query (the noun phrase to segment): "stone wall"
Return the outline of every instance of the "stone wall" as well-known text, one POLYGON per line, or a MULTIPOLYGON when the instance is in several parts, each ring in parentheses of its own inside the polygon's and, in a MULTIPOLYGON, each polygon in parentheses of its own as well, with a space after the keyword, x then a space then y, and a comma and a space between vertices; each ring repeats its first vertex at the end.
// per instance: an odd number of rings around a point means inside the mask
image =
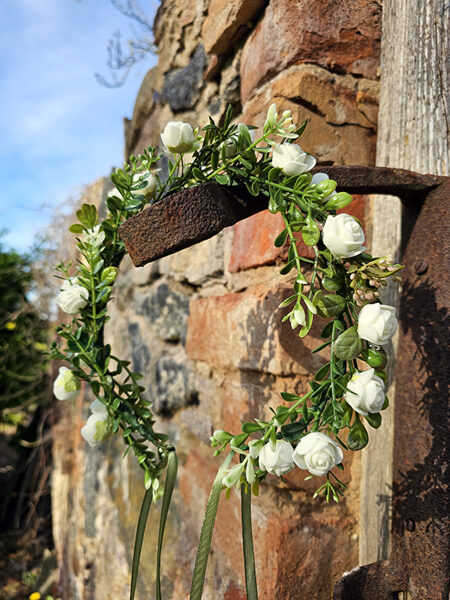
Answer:
MULTIPOLYGON (((165 549, 164 568, 164 599, 179 600, 188 597, 196 546, 209 490, 220 460, 213 458, 208 438, 216 427, 239 432, 240 421, 269 415, 269 407, 279 403, 279 391, 304 391, 311 373, 324 359, 309 352, 317 344, 318 328, 303 341, 281 319, 283 312, 277 308, 293 281, 278 274, 284 251, 273 248, 273 239, 280 229, 280 220, 266 211, 239 223, 211 239, 140 269, 135 269, 128 258, 123 261, 115 289, 108 338, 117 354, 131 359, 135 370, 141 370, 161 429, 168 432, 180 455, 180 471, 165 549)), ((270 102, 276 102, 280 111, 290 108, 297 123, 310 119, 300 144, 318 158, 319 164, 374 164, 377 116, 379 52, 381 33, 381 3, 373 0, 190 0, 163 0, 153 26, 159 53, 159 64, 145 76, 131 120, 125 120, 125 156, 160 143, 159 136, 167 120, 185 120, 195 126, 206 124, 209 114, 220 120, 227 103, 233 104, 237 120, 261 126, 270 102)), ((78 432, 88 409, 80 404, 59 408, 65 412, 55 433, 56 468, 53 480, 56 538, 64 597, 102 599, 126 597, 134 531, 142 489, 142 477, 131 456, 122 461, 120 441, 110 441, 98 450, 86 449, 78 432)), ((255 552, 261 600, 327 599, 341 573, 358 565, 359 455, 345 456, 346 498, 338 505, 329 505, 311 496, 319 480, 304 481, 304 473, 297 470, 287 476, 287 485, 269 476, 254 504, 255 552)), ((205 588, 205 599, 245 600, 238 495, 234 492, 221 502, 205 588)), ((144 549, 138 597, 152 597, 154 551, 149 545, 144 549)), ((367 217, 364 197, 357 198, 350 210, 362 220, 367 217)), ((147 531, 150 542, 156 540, 156 510, 147 531)))

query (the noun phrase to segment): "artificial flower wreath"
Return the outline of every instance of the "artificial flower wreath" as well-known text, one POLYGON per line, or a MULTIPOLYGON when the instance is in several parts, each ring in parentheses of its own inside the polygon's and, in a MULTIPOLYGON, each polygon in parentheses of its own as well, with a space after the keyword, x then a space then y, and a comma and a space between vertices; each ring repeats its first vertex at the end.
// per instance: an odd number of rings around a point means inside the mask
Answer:
POLYGON ((71 365, 71 370, 64 365, 54 383, 54 394, 58 400, 70 400, 79 393, 81 379, 89 384, 96 399, 90 406, 91 415, 80 433, 94 447, 118 431, 144 471, 145 494, 139 522, 133 561, 131 595, 133 599, 145 522, 151 502, 163 495, 157 557, 157 599, 161 598, 159 575, 164 528, 177 470, 176 450, 166 435, 155 431, 151 406, 139 381, 143 375, 130 370, 130 363, 114 355, 110 346, 104 344, 103 336, 113 284, 125 247, 118 234, 118 226, 149 203, 161 202, 169 194, 211 181, 221 185, 245 187, 252 196, 266 196, 270 213, 281 213, 285 226, 274 242, 277 247, 289 245, 287 261, 280 273, 295 273, 293 293, 279 305, 290 309, 283 319, 304 338, 317 317, 327 320, 321 334, 323 342, 314 352, 329 348, 329 360, 312 377, 309 391, 302 396, 282 392, 284 403, 274 408, 270 421, 256 420, 242 423, 242 432, 215 431, 211 439, 216 455, 227 452, 212 489, 201 534, 190 599, 200 600, 216 511, 222 489, 241 488, 243 532, 247 598, 257 599, 250 511, 251 489, 255 495, 268 473, 280 477, 295 468, 326 479, 315 492, 338 501, 345 487, 334 470, 343 468, 343 449, 360 450, 369 442, 366 425, 377 428, 381 423, 381 411, 389 405, 385 392, 387 356, 383 349, 398 328, 394 308, 380 303, 380 288, 402 268, 389 257, 373 257, 366 252, 364 233, 356 218, 338 211, 352 202, 350 194, 336 191, 336 183, 322 173, 310 174, 317 161, 293 142, 301 135, 306 125, 294 126, 290 110, 278 116, 274 103, 270 106, 262 133, 258 138, 254 127, 233 123, 230 108, 220 127, 211 119, 201 134, 185 122, 169 122, 160 136, 166 153, 170 156, 168 177, 161 179, 157 165, 161 157, 153 146, 111 175, 116 189, 107 198, 108 215, 101 223, 95 206, 84 204, 77 212, 78 222, 69 229, 76 234, 79 254, 74 276, 69 276, 71 265, 57 265, 63 281, 56 304, 73 319, 56 330, 64 343, 54 343, 52 357, 71 365), (300 239, 314 250, 314 260, 302 257, 297 250, 300 239), (160 478, 167 471, 163 490, 160 478))

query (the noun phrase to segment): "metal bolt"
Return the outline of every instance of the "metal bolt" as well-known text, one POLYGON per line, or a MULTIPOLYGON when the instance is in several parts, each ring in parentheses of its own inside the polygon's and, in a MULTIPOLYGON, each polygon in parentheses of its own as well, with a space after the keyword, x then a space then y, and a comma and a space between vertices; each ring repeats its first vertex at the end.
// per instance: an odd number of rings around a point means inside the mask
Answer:
POLYGON ((420 275, 426 272, 428 268, 428 264, 425 260, 421 259, 420 259, 415 262, 414 268, 416 275, 420 275))

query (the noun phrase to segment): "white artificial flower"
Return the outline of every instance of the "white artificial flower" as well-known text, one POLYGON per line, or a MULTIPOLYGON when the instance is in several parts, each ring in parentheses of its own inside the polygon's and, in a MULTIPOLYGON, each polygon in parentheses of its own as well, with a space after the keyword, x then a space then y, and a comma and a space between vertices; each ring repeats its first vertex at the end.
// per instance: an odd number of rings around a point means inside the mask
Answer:
POLYGON ((53 384, 53 393, 56 398, 61 401, 74 399, 78 394, 81 384, 80 379, 72 373, 74 372, 66 367, 63 366, 59 368, 59 374, 53 384))
POLYGON ((322 238, 325 245, 331 252, 334 257, 339 259, 352 257, 362 253, 366 248, 364 245, 365 237, 362 228, 352 216, 343 213, 336 216, 328 215, 322 231, 322 238))
POLYGON ((293 461, 299 468, 308 470, 311 474, 319 476, 324 475, 334 468, 336 465, 341 463, 343 459, 343 452, 340 446, 328 436, 320 432, 311 432, 302 438, 293 453, 293 461))
POLYGON ((379 303, 366 304, 361 310, 358 317, 358 333, 359 337, 372 343, 378 345, 385 345, 395 333, 398 325, 395 315, 395 308, 387 305, 383 305, 379 303))
POLYGON ((97 398, 90 406, 92 413, 89 417, 85 426, 81 427, 81 436, 87 441, 91 447, 95 447, 99 445, 109 437, 110 437, 111 433, 108 426, 108 414, 105 406, 97 398))
POLYGON ((78 279, 74 278, 65 281, 62 286, 61 290, 56 299, 56 304, 65 312, 72 315, 77 314, 80 310, 86 306, 89 297, 89 293, 87 289, 77 283, 78 279))
POLYGON ((274 474, 280 476, 290 471, 294 467, 293 458, 293 448, 290 443, 284 440, 277 440, 274 449, 271 442, 264 445, 260 451, 259 456, 259 467, 271 474, 274 474))
POLYGON ((316 160, 312 155, 308 154, 301 149, 301 147, 295 144, 287 143, 283 144, 279 144, 273 149, 272 164, 275 167, 281 168, 284 173, 289 176, 293 176, 300 175, 312 169, 316 165, 316 160))
POLYGON ((385 400, 384 383, 381 378, 374 374, 375 370, 372 368, 362 372, 356 372, 347 384, 347 391, 344 396, 347 403, 357 412, 365 416, 369 413, 377 413, 381 410, 385 400))
POLYGON ((100 225, 97 225, 92 228, 84 232, 84 241, 88 244, 95 248, 99 248, 105 240, 105 233, 100 229, 100 225))
POLYGON ((166 149, 170 152, 180 154, 191 152, 195 149, 194 133, 190 124, 179 121, 174 122, 168 122, 161 136, 162 141, 166 149))

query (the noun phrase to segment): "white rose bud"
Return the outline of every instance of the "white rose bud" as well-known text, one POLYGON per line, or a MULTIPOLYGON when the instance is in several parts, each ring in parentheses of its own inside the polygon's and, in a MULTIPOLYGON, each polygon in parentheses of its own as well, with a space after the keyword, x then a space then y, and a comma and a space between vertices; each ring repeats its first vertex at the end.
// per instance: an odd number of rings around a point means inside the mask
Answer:
POLYGON ((370 413, 377 413, 381 410, 385 400, 384 383, 381 378, 374 374, 374 368, 361 372, 356 372, 346 386, 348 390, 344 396, 346 401, 355 411, 364 416, 370 413))
POLYGON ((62 310, 68 314, 77 314, 80 310, 86 306, 89 297, 89 293, 87 289, 81 286, 76 283, 77 279, 75 277, 74 279, 65 281, 56 299, 56 303, 62 310))
POLYGON ((312 169, 316 165, 316 160, 313 156, 306 153, 297 144, 286 143, 288 144, 280 144, 275 147, 273 151, 272 164, 275 167, 281 168, 286 175, 291 176, 300 175, 312 169))
POLYGON ((258 458, 261 450, 263 448, 263 444, 262 440, 250 440, 252 441, 248 442, 249 450, 250 457, 254 459, 258 458))
POLYGON ((264 445, 259 454, 259 467, 271 474, 274 474, 280 476, 290 471, 294 466, 292 457, 293 455, 293 448, 290 443, 284 440, 277 440, 274 449, 271 442, 264 445))
POLYGON ((395 316, 395 308, 390 306, 375 303, 364 306, 361 310, 358 317, 358 327, 357 331, 359 337, 372 343, 378 345, 385 345, 395 333, 397 329, 397 320, 395 316))
POLYGON ((266 120, 264 126, 264 128, 274 127, 277 123, 278 119, 277 109, 275 103, 272 103, 269 108, 267 114, 266 120))
POLYGON ((167 124, 161 136, 162 141, 167 150, 173 153, 181 154, 193 151, 195 146, 193 130, 190 124, 179 121, 166 123, 167 124))
POLYGON ((323 228, 322 234, 323 242, 335 258, 347 258, 355 256, 363 252, 366 248, 364 245, 365 237, 362 228, 352 216, 344 213, 335 216, 328 216, 323 228))
POLYGON ((91 405, 91 409, 93 412, 88 419, 86 425, 81 430, 82 437, 88 442, 91 447, 95 447, 99 445, 109 437, 110 437, 111 433, 108 426, 108 416, 106 407, 96 399, 91 405))
POLYGON ((334 468, 336 465, 341 463, 343 459, 343 452, 339 444, 326 435, 320 432, 310 432, 301 439, 294 452, 293 456, 293 460, 299 468, 308 470, 311 474, 319 476, 324 475, 334 468))
POLYGON ((61 401, 74 399, 78 394, 81 384, 80 379, 73 374, 73 371, 64 366, 59 368, 59 374, 53 384, 53 393, 56 398, 61 401))
POLYGON ((242 462, 230 469, 224 477, 222 483, 225 487, 230 488, 234 486, 239 486, 241 476, 244 470, 245 466, 242 462))

